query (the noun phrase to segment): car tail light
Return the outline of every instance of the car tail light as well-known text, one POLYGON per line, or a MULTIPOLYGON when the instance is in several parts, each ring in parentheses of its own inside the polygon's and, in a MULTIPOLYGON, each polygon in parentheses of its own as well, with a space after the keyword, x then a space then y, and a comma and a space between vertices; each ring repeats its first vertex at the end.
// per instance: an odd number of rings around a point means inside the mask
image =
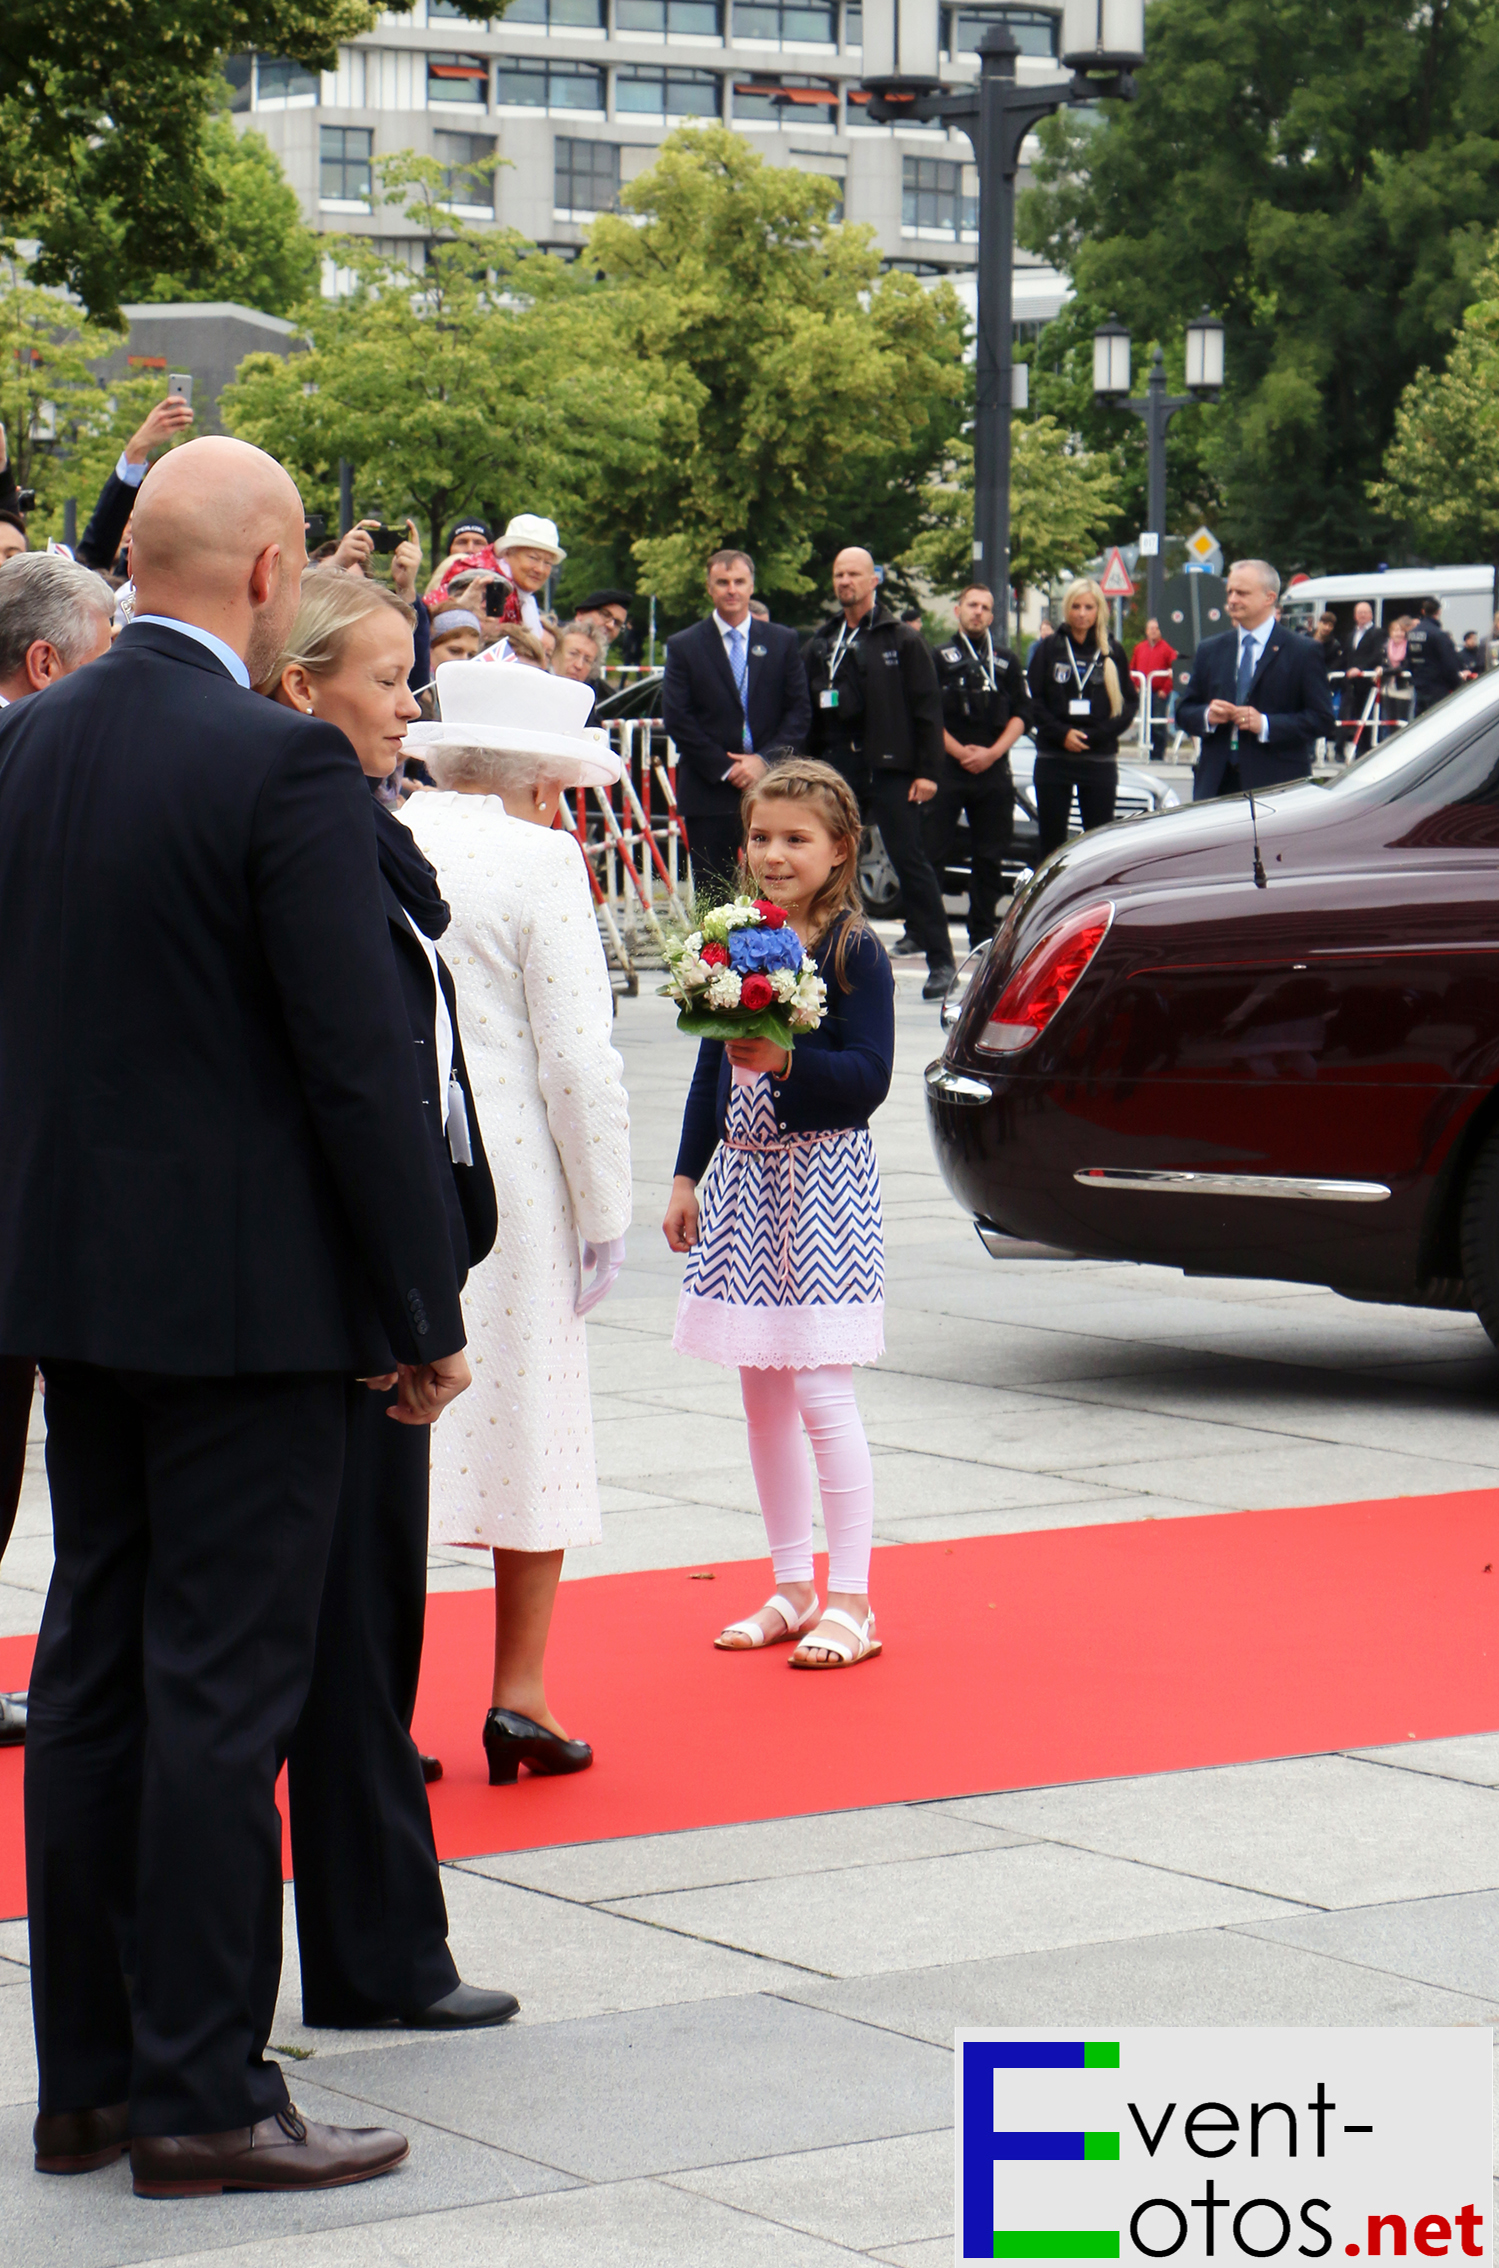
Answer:
POLYGON ((1085 972, 1108 931, 1115 913, 1112 902, 1101 901, 1069 914, 1043 935, 1010 977, 973 1044, 983 1053, 1008 1054, 1028 1047, 1051 1022, 1085 972))

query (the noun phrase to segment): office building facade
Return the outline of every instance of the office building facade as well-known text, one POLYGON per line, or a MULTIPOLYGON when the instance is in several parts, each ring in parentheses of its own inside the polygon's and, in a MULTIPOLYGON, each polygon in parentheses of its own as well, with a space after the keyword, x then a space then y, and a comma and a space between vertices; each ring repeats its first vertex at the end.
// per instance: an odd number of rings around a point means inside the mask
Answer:
MULTIPOLYGON (((577 253, 596 214, 614 208, 622 189, 650 166, 666 133, 695 121, 718 121, 747 136, 768 162, 803 168, 834 180, 843 216, 872 226, 883 261, 928 273, 971 273, 977 241, 977 183, 966 138, 936 130, 871 126, 860 95, 862 23, 858 0, 515 0, 503 18, 468 14, 458 0, 417 0, 410 14, 382 16, 377 28, 339 50, 336 70, 317 74, 279 57, 239 55, 228 64, 236 122, 259 130, 277 151, 313 229, 376 237, 385 249, 421 266, 421 234, 378 200, 374 160, 402 148, 427 152, 445 165, 454 213, 480 224, 496 221, 567 257, 577 253), (490 156, 504 161, 490 179, 477 167, 490 156)), ((942 8, 943 75, 958 81, 977 72, 976 43, 990 17, 981 4, 942 8)), ((1055 75, 1056 14, 1005 10, 1022 50, 1022 77, 1055 75)), ((1055 313, 1063 286, 1045 269, 1020 281, 1016 320, 1055 313)), ((325 263, 325 289, 337 288, 333 262, 325 263)))

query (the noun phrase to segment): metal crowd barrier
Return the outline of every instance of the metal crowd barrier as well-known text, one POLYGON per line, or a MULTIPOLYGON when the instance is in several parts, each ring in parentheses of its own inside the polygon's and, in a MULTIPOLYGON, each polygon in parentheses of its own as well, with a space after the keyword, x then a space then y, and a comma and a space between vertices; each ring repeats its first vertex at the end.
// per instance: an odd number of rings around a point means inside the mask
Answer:
POLYGON ((609 740, 623 762, 623 775, 617 786, 576 791, 562 798, 563 822, 577 839, 587 866, 606 954, 627 995, 639 994, 641 970, 661 968, 664 958, 663 912, 678 926, 686 928, 690 899, 687 832, 675 799, 676 749, 658 725, 645 718, 610 721, 609 740))
MULTIPOLYGON (((1367 682, 1361 674, 1355 678, 1356 704, 1339 715, 1333 740, 1320 744, 1325 762, 1336 765, 1350 764, 1411 722, 1415 689, 1408 683, 1384 679, 1367 682)), ((1152 729, 1160 715, 1147 674, 1132 670, 1131 676, 1139 697, 1137 724, 1141 757, 1148 760, 1152 749, 1152 729)), ((1169 762, 1184 741, 1191 747, 1192 739, 1178 724, 1163 759, 1169 762)), ((1329 687, 1339 687, 1347 683, 1346 672, 1328 671, 1329 687)))

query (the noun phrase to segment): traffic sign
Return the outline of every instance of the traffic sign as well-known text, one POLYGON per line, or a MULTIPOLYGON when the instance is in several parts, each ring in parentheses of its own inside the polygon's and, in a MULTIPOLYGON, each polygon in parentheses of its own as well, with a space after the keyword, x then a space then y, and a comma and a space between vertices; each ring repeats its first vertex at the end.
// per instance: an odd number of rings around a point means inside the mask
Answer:
POLYGON ((1218 540, 1211 530, 1202 525, 1186 541, 1186 551, 1188 559, 1200 568, 1212 569, 1221 558, 1221 550, 1218 540))
POLYGON ((1143 531, 1139 539, 1139 556, 1146 558, 1159 556, 1160 540, 1158 531, 1143 531))
POLYGON ((1116 546, 1110 550, 1100 582, 1100 588, 1106 597, 1124 599, 1134 596, 1135 586, 1127 570, 1120 549, 1116 546))

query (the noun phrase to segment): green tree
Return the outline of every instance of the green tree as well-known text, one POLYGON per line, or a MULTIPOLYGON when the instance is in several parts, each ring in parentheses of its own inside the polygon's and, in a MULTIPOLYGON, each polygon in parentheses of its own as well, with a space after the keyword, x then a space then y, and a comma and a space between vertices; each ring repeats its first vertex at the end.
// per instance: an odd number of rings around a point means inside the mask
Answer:
POLYGON ((1438 558, 1489 559, 1499 543, 1499 259, 1491 259, 1477 277, 1475 302, 1467 310, 1443 371, 1419 370, 1396 409, 1393 443, 1385 459, 1384 478, 1371 486, 1374 505, 1404 527, 1413 543, 1438 558))
MULTIPOLYGON (((121 301, 162 273, 185 275, 212 264, 226 209, 226 189, 211 168, 205 137, 222 89, 218 66, 223 55, 250 49, 285 55, 312 66, 331 68, 339 42, 371 28, 379 12, 368 0, 9 0, 0 15, 0 229, 40 242, 31 280, 71 288, 96 318, 114 319, 121 301)), ((402 12, 410 0, 380 0, 385 12, 402 12)))
POLYGON ((145 301, 226 300, 284 317, 316 289, 319 255, 316 236, 302 224, 299 201, 270 145, 256 132, 237 133, 227 116, 211 117, 204 129, 203 150, 209 175, 222 194, 221 225, 206 256, 189 270, 158 273, 136 296, 145 301))
MULTIPOLYGON (((1039 415, 1012 428, 1011 487, 1011 569, 1014 582, 1038 584, 1069 568, 1075 570, 1097 550, 1100 536, 1117 514, 1120 480, 1107 456, 1081 451, 1050 416, 1039 415)), ((912 545, 911 562, 936 592, 954 594, 971 578, 974 483, 972 442, 956 443, 944 482, 930 485, 926 495, 928 526, 912 545)))
POLYGON ((352 271, 355 289, 345 298, 309 301, 302 313, 313 351, 288 359, 259 353, 246 358, 220 404, 226 427, 280 457, 298 477, 309 505, 332 512, 340 457, 356 466, 359 509, 418 518, 435 557, 450 519, 477 510, 493 521, 519 509, 546 513, 583 536, 605 539, 617 513, 618 485, 638 482, 652 459, 657 430, 650 374, 622 359, 605 314, 605 299, 563 262, 539 255, 512 231, 459 228, 441 204, 445 170, 431 159, 403 152, 379 165, 383 195, 419 222, 430 247, 422 274, 380 255, 366 239, 343 239, 336 252, 352 271))
POLYGON ((661 438, 652 460, 614 497, 614 510, 629 526, 641 578, 673 613, 700 609, 705 558, 719 545, 741 544, 757 558, 761 590, 792 602, 817 587, 806 568, 819 550, 862 539, 883 552, 892 538, 874 522, 901 478, 913 483, 907 516, 912 534, 919 520, 919 479, 940 463, 961 420, 963 316, 948 286, 929 291, 908 274, 881 274, 870 231, 832 222, 836 185, 814 174, 768 165, 743 137, 718 127, 693 127, 668 136, 655 165, 623 193, 627 216, 602 216, 592 227, 588 252, 620 366, 647 371, 660 404, 661 438))
POLYGON ((67 450, 108 415, 107 395, 91 363, 109 354, 119 344, 117 333, 82 317, 56 296, 27 283, 15 255, 0 252, 0 420, 5 426, 10 460, 20 486, 36 488, 42 515, 71 488, 60 486, 67 450))
MULTIPOLYGON (((1137 101, 1102 105, 1101 121, 1063 117, 1044 129, 1038 188, 1022 202, 1023 241, 1065 264, 1078 286, 1077 332, 1111 311, 1129 324, 1138 345, 1156 336, 1169 345, 1204 304, 1227 324, 1225 404, 1201 422, 1202 469, 1223 500, 1218 527, 1233 548, 1328 568, 1359 563, 1388 535, 1368 496, 1393 430, 1396 403, 1419 367, 1434 362, 1460 316, 1499 210, 1499 0, 1433 0, 1413 11, 1404 0, 1282 0, 1269 17, 1261 0, 1152 0, 1137 101)), ((1189 440, 1178 419, 1172 448, 1189 440)))

